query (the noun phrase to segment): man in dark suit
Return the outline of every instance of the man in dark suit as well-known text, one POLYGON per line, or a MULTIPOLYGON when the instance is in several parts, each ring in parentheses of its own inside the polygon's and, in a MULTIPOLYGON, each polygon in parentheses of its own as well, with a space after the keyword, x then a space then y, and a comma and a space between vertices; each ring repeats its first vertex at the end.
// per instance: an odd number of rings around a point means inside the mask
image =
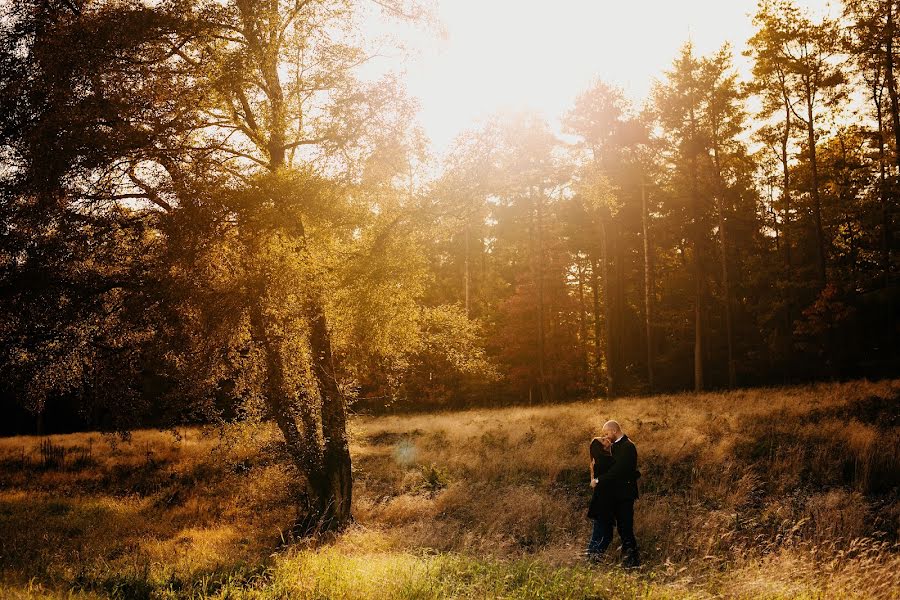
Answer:
MULTIPOLYGON (((611 467, 597 478, 597 485, 602 487, 611 497, 612 510, 615 524, 621 539, 624 559, 623 563, 626 568, 634 568, 640 565, 639 553, 633 529, 634 517, 634 503, 638 496, 637 479, 640 475, 637 466, 637 451, 635 446, 624 433, 617 422, 612 420, 603 425, 603 433, 612 444, 611 448, 613 463, 611 467)), ((609 523, 609 535, 603 536, 604 544, 595 550, 602 555, 612 538, 612 522, 609 523)))

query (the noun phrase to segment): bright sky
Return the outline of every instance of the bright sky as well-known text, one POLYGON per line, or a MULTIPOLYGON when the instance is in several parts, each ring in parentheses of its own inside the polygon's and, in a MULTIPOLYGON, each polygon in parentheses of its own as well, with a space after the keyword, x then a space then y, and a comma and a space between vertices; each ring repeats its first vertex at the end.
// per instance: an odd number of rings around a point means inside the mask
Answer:
MULTIPOLYGON (((413 54, 403 66, 409 92, 421 102, 420 117, 438 155, 444 154, 453 138, 485 117, 502 110, 537 109, 553 122, 571 106, 575 97, 597 77, 622 88, 638 104, 646 97, 653 80, 669 67, 681 45, 690 38, 701 55, 717 50, 725 41, 731 41, 739 65, 747 65, 740 53, 753 32, 751 16, 757 6, 754 0, 436 0, 446 38, 430 32, 404 30, 401 36, 413 54)), ((815 16, 827 11, 827 0, 796 0, 797 4, 810 9, 815 16)), ((835 15, 839 7, 831 7, 830 14, 835 15)))

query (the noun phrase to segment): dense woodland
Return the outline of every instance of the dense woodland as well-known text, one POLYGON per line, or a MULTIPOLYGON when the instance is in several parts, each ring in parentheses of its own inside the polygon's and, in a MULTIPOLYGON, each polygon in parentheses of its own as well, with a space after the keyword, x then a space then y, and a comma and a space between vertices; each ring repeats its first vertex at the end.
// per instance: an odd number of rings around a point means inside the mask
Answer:
POLYGON ((422 7, 406 1, 296 0, 265 1, 11 0, 0 24, 0 178, 0 383, 11 430, 81 427, 112 429, 222 419, 271 419, 282 432, 294 466, 309 480, 310 515, 340 523, 349 516, 351 480, 346 428, 348 410, 415 409, 622 395, 664 390, 699 390, 897 372, 898 236, 894 233, 900 189, 900 102, 897 84, 900 1, 847 0, 837 21, 815 19, 785 0, 761 0, 748 46, 753 78, 739 78, 730 46, 704 57, 685 45, 639 107, 603 80, 586 89, 563 118, 561 134, 537 114, 500 115, 461 136, 444 162, 433 159, 400 79, 362 80, 356 70, 370 55, 361 34, 363 18, 428 21, 422 7))

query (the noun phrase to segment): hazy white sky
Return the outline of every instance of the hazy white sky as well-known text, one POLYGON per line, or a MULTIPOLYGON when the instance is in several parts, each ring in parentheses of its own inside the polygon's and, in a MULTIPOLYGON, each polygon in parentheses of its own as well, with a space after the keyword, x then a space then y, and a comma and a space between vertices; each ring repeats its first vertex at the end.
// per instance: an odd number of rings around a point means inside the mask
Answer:
MULTIPOLYGON (((711 53, 727 41, 731 42, 739 64, 747 64, 740 54, 753 31, 751 19, 757 0, 437 0, 438 13, 447 36, 437 36, 434 31, 401 30, 400 36, 413 54, 399 68, 405 70, 408 91, 421 102, 421 120, 438 155, 444 152, 454 137, 486 116, 501 110, 529 108, 543 112, 552 122, 570 107, 576 95, 598 77, 623 88, 636 103, 644 100, 653 80, 669 67, 681 45, 690 37, 699 54, 711 53)), ((827 7, 827 0, 795 0, 815 14, 836 14, 838 7, 827 7)))

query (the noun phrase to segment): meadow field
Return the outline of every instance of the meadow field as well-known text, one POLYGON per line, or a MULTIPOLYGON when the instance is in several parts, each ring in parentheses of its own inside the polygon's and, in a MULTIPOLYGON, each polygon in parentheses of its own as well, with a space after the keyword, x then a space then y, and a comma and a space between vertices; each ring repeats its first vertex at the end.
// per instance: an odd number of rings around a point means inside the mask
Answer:
POLYGON ((791 598, 897 598, 900 593, 900 380, 589 401, 562 405, 471 410, 418 415, 356 416, 352 419, 355 524, 343 533, 318 539, 294 539, 290 528, 296 517, 291 498, 299 487, 273 427, 254 425, 135 432, 127 439, 94 433, 0 439, 0 598, 791 598), (642 498, 636 503, 636 530, 645 565, 633 572, 620 569, 616 547, 600 564, 589 564, 580 556, 590 530, 584 515, 589 494, 587 444, 607 418, 617 418, 639 449, 642 498))

